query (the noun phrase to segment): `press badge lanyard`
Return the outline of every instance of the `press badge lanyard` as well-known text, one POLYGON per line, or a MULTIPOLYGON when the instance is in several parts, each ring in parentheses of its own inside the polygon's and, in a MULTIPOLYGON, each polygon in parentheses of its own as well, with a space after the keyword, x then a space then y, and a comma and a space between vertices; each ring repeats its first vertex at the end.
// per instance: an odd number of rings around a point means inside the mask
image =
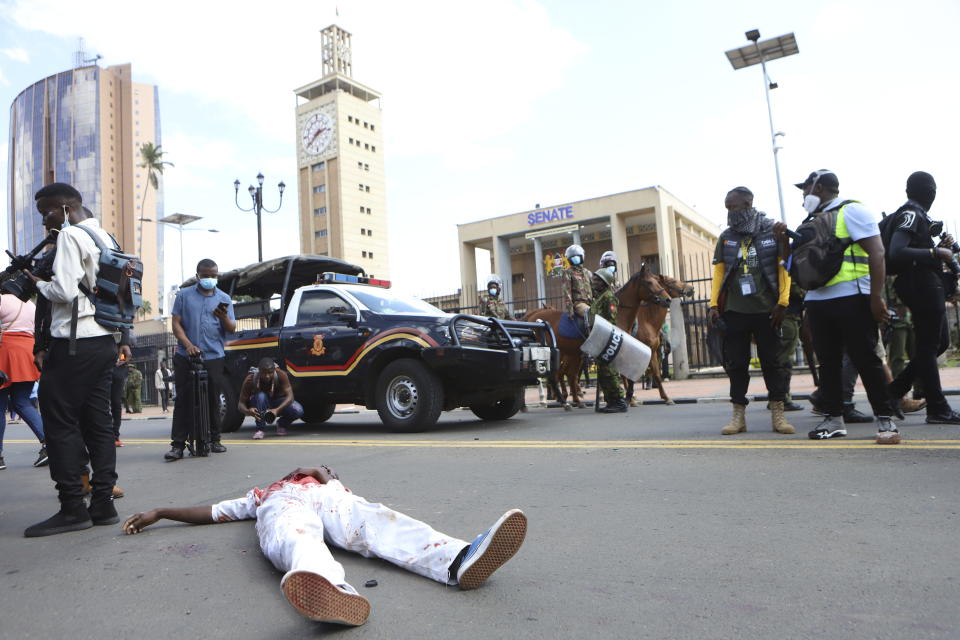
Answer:
POLYGON ((751 237, 741 242, 741 252, 743 267, 743 272, 739 277, 739 283, 742 295, 747 296, 752 295, 756 293, 756 286, 752 274, 749 273, 748 260, 749 251, 753 238, 751 237))

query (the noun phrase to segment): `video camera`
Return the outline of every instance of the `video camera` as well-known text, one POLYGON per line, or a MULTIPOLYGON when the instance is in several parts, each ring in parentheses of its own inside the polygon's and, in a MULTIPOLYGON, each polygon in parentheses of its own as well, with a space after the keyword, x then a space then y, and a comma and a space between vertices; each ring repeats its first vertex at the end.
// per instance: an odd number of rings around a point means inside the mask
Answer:
POLYGON ((51 244, 55 245, 59 231, 53 229, 42 241, 27 254, 18 257, 6 249, 7 254, 11 259, 11 263, 0 275, 0 291, 14 295, 25 302, 38 292, 32 279, 22 272, 25 268, 36 276, 43 280, 49 280, 53 274, 53 261, 55 252, 49 252, 39 260, 35 260, 36 256, 46 246, 51 244))
MULTIPOLYGON (((956 256, 960 251, 960 245, 955 240, 950 250, 953 252, 954 256, 948 265, 952 273, 956 276, 960 276, 960 261, 959 263, 956 256)), ((947 235, 946 233, 940 233, 939 236, 941 239, 945 239, 947 235)), ((941 227, 942 229, 942 222, 941 227)))

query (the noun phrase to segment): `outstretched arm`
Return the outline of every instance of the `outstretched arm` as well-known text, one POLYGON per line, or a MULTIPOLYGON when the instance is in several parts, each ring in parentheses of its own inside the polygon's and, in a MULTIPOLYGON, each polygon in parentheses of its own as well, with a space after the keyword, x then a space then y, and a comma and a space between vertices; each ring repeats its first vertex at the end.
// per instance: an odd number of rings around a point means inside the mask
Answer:
POLYGON ((138 533, 148 526, 162 519, 166 519, 191 524, 212 524, 217 522, 212 518, 212 506, 199 506, 197 507, 163 508, 153 509, 142 513, 138 513, 130 517, 123 523, 122 528, 125 533, 130 535, 138 533))

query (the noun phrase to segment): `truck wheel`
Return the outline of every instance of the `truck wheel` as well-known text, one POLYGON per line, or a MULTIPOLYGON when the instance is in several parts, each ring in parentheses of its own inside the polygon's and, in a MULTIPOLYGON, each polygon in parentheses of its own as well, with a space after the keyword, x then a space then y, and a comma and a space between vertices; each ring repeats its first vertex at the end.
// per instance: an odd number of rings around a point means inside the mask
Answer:
POLYGON ((477 405, 471 405, 470 410, 478 417, 484 420, 503 420, 508 419, 521 410, 525 401, 524 387, 521 387, 516 390, 511 395, 491 404, 477 405))
POLYGON ((327 421, 333 414, 336 407, 336 403, 322 403, 304 407, 304 414, 302 418, 302 422, 309 424, 318 424, 327 421))
POLYGON ((219 420, 221 433, 229 433, 237 431, 243 423, 245 416, 238 410, 238 398, 236 390, 228 387, 221 390, 218 406, 218 415, 214 418, 219 420))
POLYGON ((379 375, 377 382, 375 402, 378 413, 383 423, 394 431, 403 432, 424 430, 433 426, 438 419, 443 407, 443 387, 436 374, 420 361, 403 357, 388 364, 379 375))

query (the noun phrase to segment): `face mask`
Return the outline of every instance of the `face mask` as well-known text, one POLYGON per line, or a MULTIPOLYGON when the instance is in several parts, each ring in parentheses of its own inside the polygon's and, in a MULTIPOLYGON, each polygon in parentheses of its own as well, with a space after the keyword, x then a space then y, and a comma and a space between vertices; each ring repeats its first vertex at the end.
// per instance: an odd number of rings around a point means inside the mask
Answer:
POLYGON ((198 282, 201 288, 208 290, 212 290, 216 287, 219 279, 215 277, 201 278, 198 277, 198 282))
POLYGON ((574 255, 570 259, 570 263, 575 266, 577 266, 581 264, 582 260, 583 259, 579 256, 574 255))
POLYGON ((817 196, 811 194, 804 197, 803 203, 803 207, 805 211, 809 214, 813 214, 821 204, 821 199, 817 196))
POLYGON ((489 295, 494 296, 496 296, 499 292, 497 288, 493 287, 492 287, 488 289, 488 291, 489 295))
POLYGON ((68 210, 66 205, 62 205, 64 215, 64 219, 60 229, 65 229, 71 225, 68 218, 68 210))
POLYGON ((760 217, 758 210, 754 208, 749 208, 745 209, 728 211, 728 226, 733 230, 739 233, 746 234, 755 234, 760 217))
POLYGON ((617 267, 615 263, 609 263, 602 266, 605 268, 610 268, 615 274, 617 270, 617 267))

